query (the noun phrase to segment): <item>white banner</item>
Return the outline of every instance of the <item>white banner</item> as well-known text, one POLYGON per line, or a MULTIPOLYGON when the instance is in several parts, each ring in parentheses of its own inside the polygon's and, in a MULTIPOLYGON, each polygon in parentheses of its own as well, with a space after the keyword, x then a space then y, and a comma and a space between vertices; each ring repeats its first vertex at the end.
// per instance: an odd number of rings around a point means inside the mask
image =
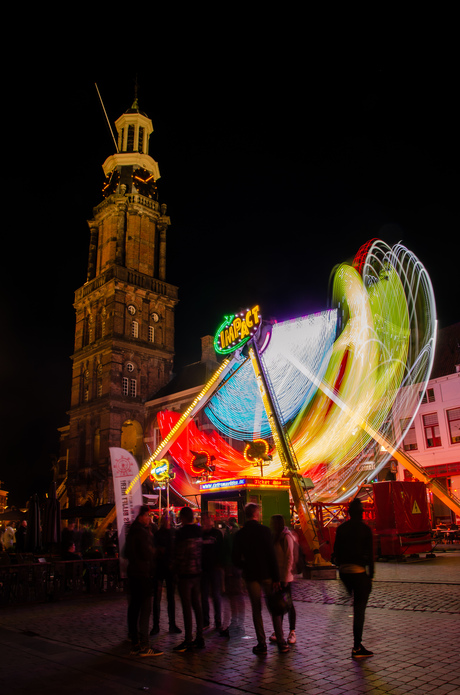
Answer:
POLYGON ((120 571, 121 577, 126 577, 127 560, 122 557, 124 549, 126 536, 130 526, 137 516, 139 508, 142 504, 142 493, 140 479, 135 483, 127 495, 126 491, 132 481, 139 473, 139 468, 137 462, 130 452, 124 449, 111 447, 110 452, 117 520, 118 539, 119 547, 120 571))

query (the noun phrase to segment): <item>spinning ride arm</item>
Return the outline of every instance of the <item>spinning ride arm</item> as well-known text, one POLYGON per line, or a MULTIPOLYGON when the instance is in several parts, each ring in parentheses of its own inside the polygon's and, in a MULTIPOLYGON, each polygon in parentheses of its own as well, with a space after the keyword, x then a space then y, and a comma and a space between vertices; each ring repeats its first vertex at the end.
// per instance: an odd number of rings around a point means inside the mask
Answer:
POLYGON ((304 484, 295 455, 294 451, 284 431, 283 427, 277 414, 276 397, 269 385, 266 375, 261 362, 255 339, 252 343, 248 353, 253 366, 260 392, 275 444, 283 469, 283 474, 289 477, 291 494, 298 514, 301 528, 308 544, 314 555, 314 564, 329 564, 322 558, 319 547, 319 541, 314 520, 305 496, 304 484))

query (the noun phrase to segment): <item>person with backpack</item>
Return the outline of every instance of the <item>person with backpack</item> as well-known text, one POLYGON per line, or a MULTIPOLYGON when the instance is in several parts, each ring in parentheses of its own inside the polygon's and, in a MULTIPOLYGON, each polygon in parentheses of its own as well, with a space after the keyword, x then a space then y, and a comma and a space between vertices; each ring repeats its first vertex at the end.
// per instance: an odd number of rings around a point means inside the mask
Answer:
MULTIPOLYGON (((291 645, 296 643, 296 613, 292 598, 291 586, 294 579, 295 563, 296 551, 295 546, 297 542, 288 528, 282 515, 277 514, 271 517, 271 528, 273 536, 275 553, 278 565, 281 585, 288 595, 290 607, 288 611, 289 627, 289 634, 286 642, 291 645)), ((271 642, 276 643, 278 638, 274 632, 269 638, 271 642)))

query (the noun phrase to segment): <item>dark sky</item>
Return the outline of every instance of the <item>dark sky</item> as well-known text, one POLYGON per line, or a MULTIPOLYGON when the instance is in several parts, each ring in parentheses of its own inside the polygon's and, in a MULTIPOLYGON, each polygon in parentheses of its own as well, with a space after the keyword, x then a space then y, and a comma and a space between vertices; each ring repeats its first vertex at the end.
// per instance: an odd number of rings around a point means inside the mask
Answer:
POLYGON ((432 277, 441 327, 458 321, 458 112, 456 102, 457 76, 449 39, 428 25, 416 41, 407 27, 377 36, 374 26, 366 39, 309 25, 303 31, 292 16, 290 32, 273 23, 269 32, 236 21, 231 33, 201 31, 177 32, 173 27, 139 26, 131 45, 118 46, 113 33, 96 42, 96 30, 80 34, 75 44, 54 36, 22 46, 30 58, 5 80, 10 100, 5 113, 9 133, 3 233, 5 256, 1 302, 3 325, 1 347, 2 441, 7 443, 0 456, 0 478, 14 505, 48 486, 51 456, 57 451, 57 428, 67 424, 74 327, 73 292, 85 282, 89 235, 87 221, 101 199, 102 163, 115 149, 95 87, 97 83, 112 124, 132 104, 137 74, 140 107, 154 122, 149 151, 160 166, 160 202, 166 202, 172 223, 168 239, 167 280, 179 286, 180 300, 176 315, 177 366, 200 359, 200 336, 214 333, 223 315, 251 302, 259 303, 263 314, 280 319, 327 308, 329 275, 337 263, 351 259, 363 242, 376 236, 391 244, 401 241, 419 256, 432 277))

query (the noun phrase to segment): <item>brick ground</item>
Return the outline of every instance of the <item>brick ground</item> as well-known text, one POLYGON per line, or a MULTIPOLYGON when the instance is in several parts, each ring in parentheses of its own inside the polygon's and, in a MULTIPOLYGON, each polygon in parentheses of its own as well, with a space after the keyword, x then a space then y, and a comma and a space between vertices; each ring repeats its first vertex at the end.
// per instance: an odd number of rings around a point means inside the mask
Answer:
MULTIPOLYGON (((37 693, 88 693, 124 693, 141 689, 163 694, 178 693, 213 695, 218 693, 271 695, 363 693, 388 694, 460 693, 460 622, 460 553, 448 553, 429 560, 422 559, 401 563, 379 563, 366 619, 364 644, 376 652, 373 658, 357 663, 351 659, 351 605, 338 581, 297 581, 295 587, 295 602, 298 615, 297 643, 287 655, 281 655, 272 647, 266 657, 255 657, 251 651, 255 638, 249 608, 246 615, 246 639, 227 640, 212 632, 206 632, 206 650, 194 653, 176 654, 171 649, 181 639, 162 631, 155 639, 155 644, 164 650, 164 654, 146 663, 129 656, 129 644, 126 639, 126 600, 124 596, 109 596, 4 609, 0 618, 0 640, 1 650, 0 691, 13 695, 31 690, 37 693)), ((267 634, 270 626, 269 615, 265 614, 267 634)))

